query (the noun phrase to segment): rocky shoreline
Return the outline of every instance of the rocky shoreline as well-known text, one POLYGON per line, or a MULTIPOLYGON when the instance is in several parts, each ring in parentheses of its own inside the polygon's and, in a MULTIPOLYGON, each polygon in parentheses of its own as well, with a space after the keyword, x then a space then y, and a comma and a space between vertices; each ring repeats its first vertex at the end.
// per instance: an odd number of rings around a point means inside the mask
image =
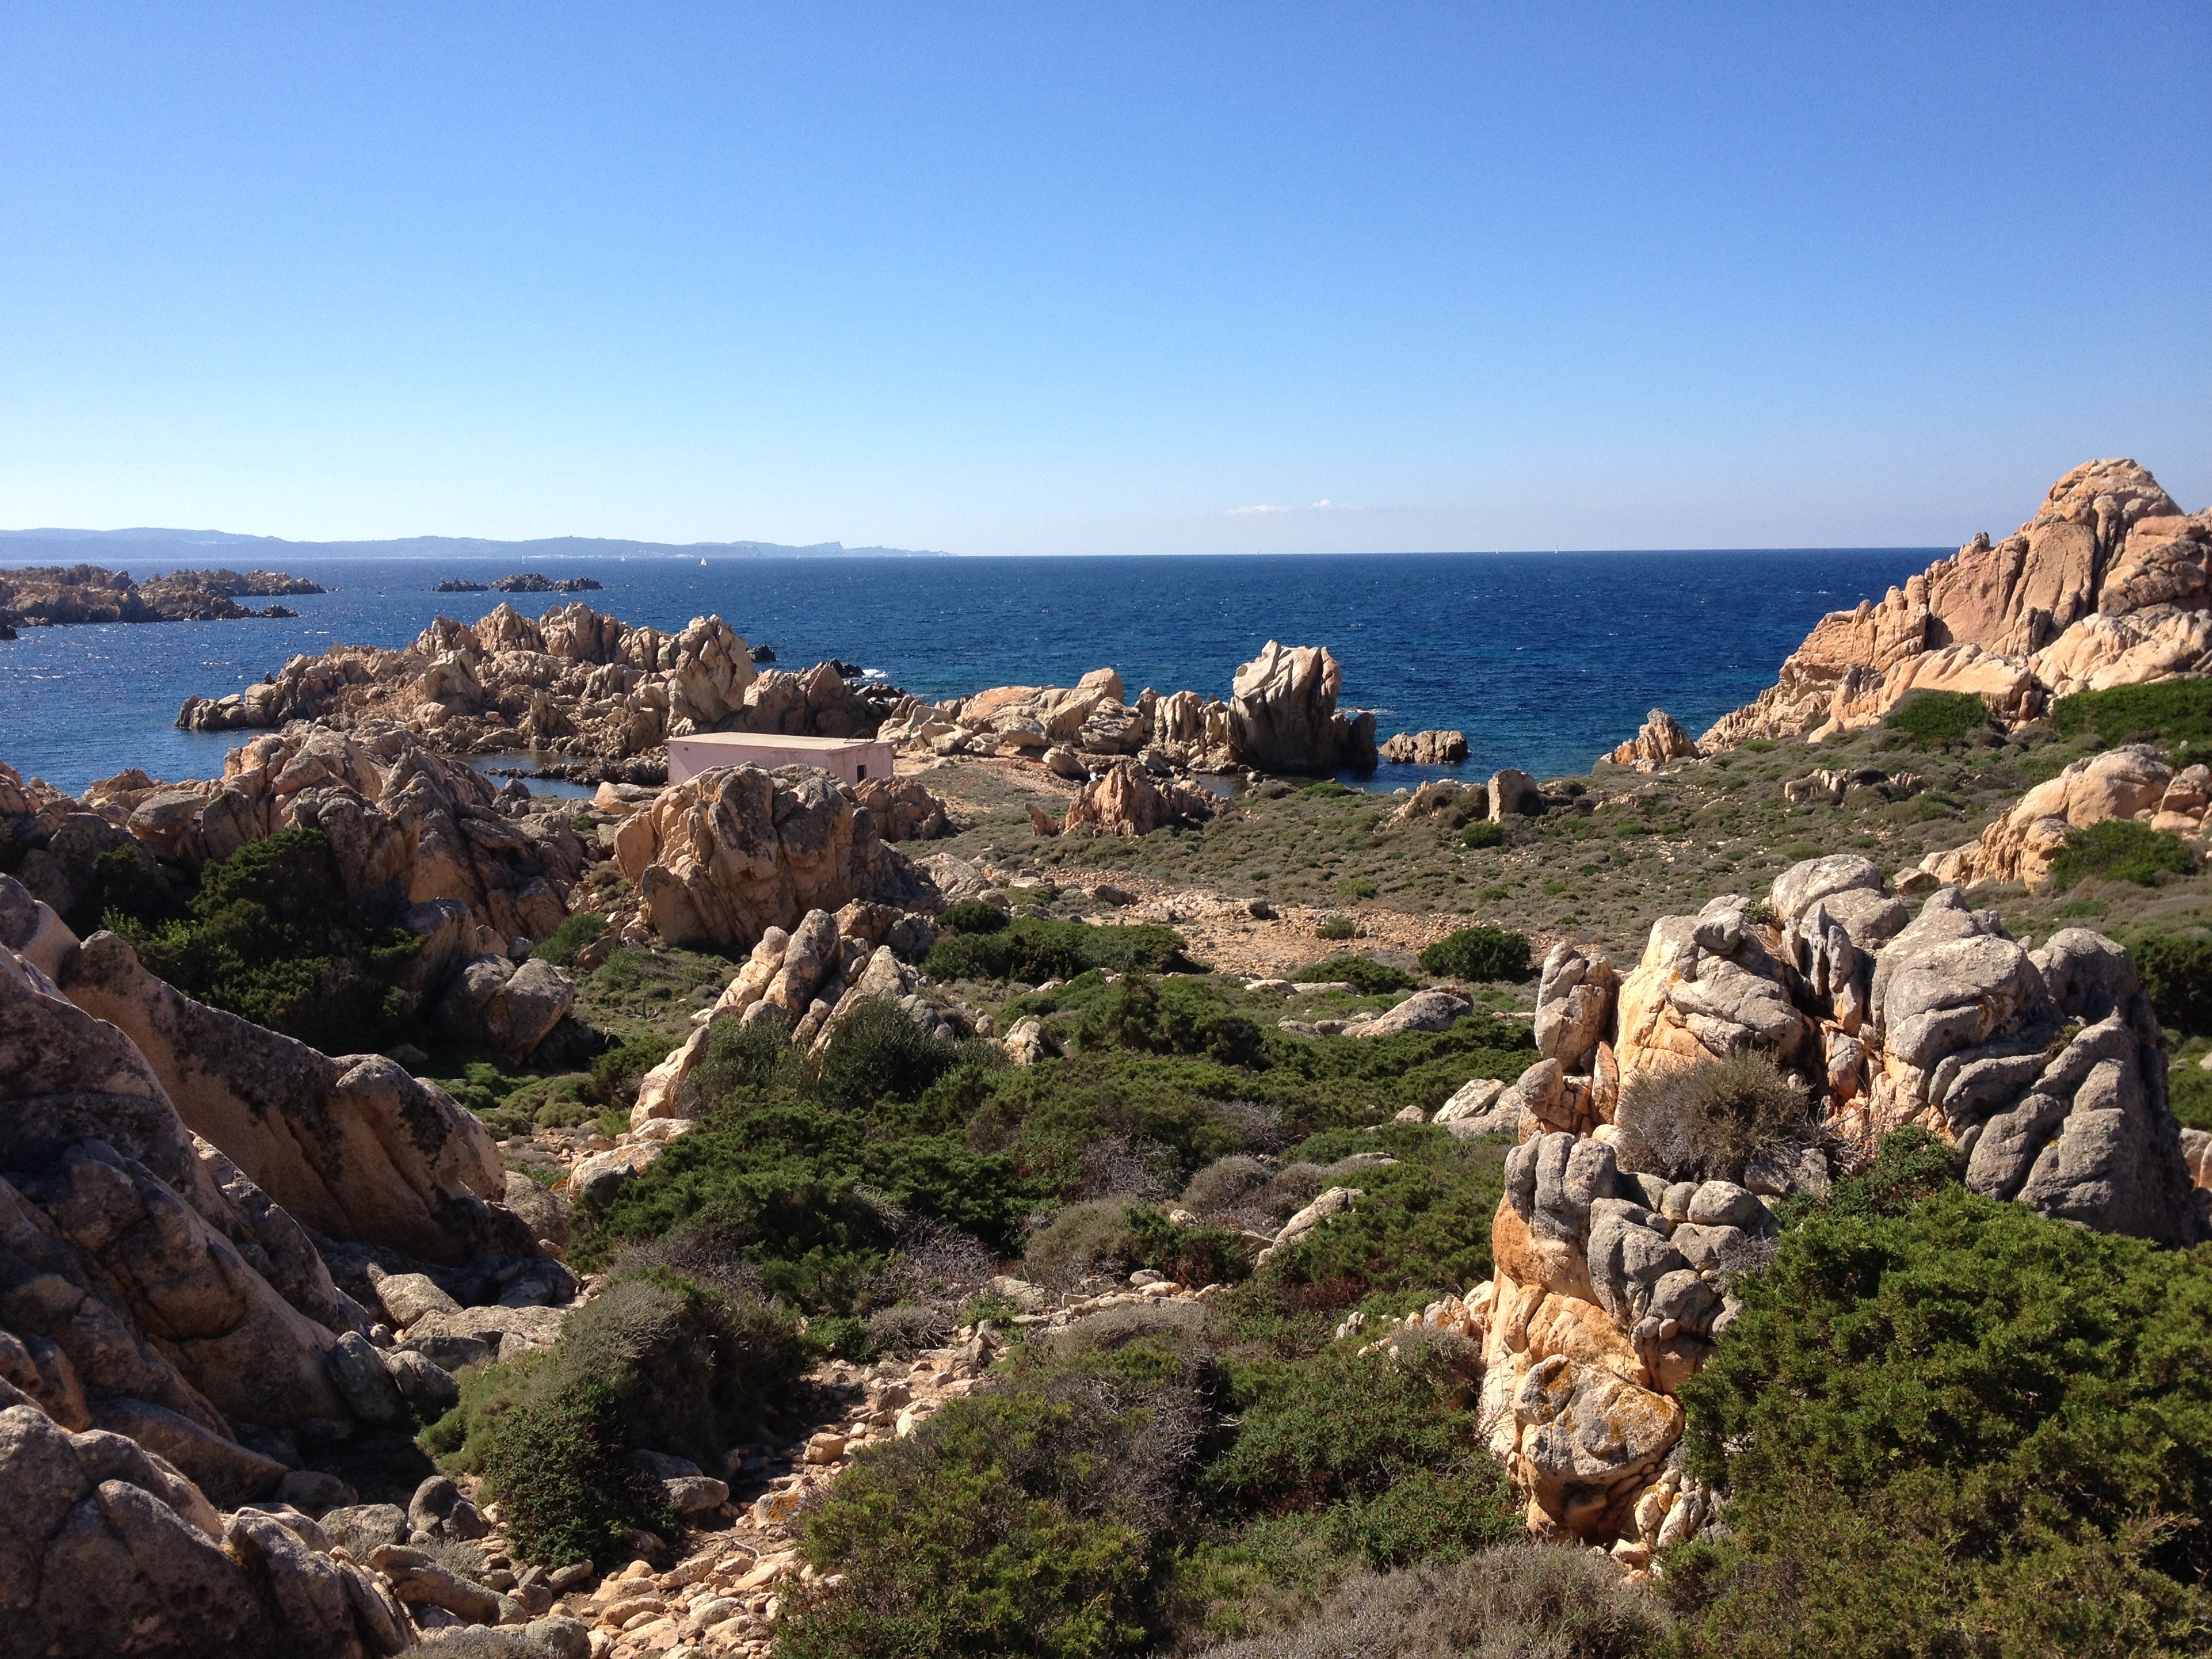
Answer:
POLYGON ((242 574, 228 569, 182 570, 139 584, 125 573, 88 565, 0 568, 0 629, 112 623, 139 623, 296 617, 296 612, 277 605, 255 611, 234 603, 239 597, 319 594, 326 591, 313 581, 281 574, 257 570, 242 574))

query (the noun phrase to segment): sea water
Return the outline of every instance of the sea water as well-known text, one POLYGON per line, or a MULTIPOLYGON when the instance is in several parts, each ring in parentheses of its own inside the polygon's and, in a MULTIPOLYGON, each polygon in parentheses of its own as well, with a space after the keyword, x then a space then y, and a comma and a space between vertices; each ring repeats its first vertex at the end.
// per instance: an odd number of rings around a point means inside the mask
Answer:
MULTIPOLYGON (((1513 765, 1540 777, 1583 770, 1661 706, 1695 733, 1771 683, 1779 663, 1823 613, 1875 598, 1949 549, 1744 551, 1203 556, 728 558, 537 561, 549 576, 592 575, 605 590, 583 595, 434 592, 441 579, 486 580, 514 572, 514 560, 293 559, 288 568, 331 591, 281 600, 298 618, 32 629, 0 645, 0 760, 73 793, 130 766, 164 779, 215 775, 240 733, 184 733, 173 722, 186 696, 224 696, 336 642, 404 647, 438 615, 472 623, 503 600, 530 617, 580 597, 598 611, 669 630, 714 613, 791 668, 834 657, 931 700, 1007 684, 1066 684, 1099 665, 1118 670, 1133 699, 1142 686, 1227 697, 1234 671, 1267 640, 1329 647, 1343 667, 1342 703, 1376 710, 1378 736, 1438 726, 1467 733, 1470 777, 1513 765)), ((1388 790, 1437 773, 1386 763, 1358 784, 1388 790)))

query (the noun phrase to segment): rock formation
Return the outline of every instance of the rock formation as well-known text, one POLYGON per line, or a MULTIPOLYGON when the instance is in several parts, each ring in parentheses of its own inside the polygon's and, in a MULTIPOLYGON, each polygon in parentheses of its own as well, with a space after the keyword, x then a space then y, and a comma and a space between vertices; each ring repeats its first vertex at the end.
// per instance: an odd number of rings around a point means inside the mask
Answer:
POLYGON ((182 570, 138 585, 127 574, 82 564, 72 567, 22 568, 0 570, 0 625, 16 627, 107 623, 230 620, 264 616, 289 617, 296 614, 276 605, 258 612, 234 602, 240 596, 320 594, 325 589, 307 580, 258 570, 241 574, 233 570, 182 570))
POLYGON ((2185 515, 2148 471, 2130 460, 2112 459, 2078 466, 2053 485, 2038 514, 2001 544, 1984 534, 1875 602, 1827 615, 1783 665, 1777 684, 1717 723, 1700 741, 1706 750, 1732 747, 1749 738, 1810 738, 1875 723, 1911 690, 1977 694, 2005 720, 2032 719, 2055 696, 2207 671, 2212 661, 2212 511, 2185 515))
POLYGON ((910 866, 883 842, 872 811, 860 805, 854 789, 819 771, 793 768, 770 772, 744 766, 712 769, 663 793, 652 805, 625 817, 615 835, 615 853, 623 873, 639 890, 645 917, 660 938, 674 945, 749 948, 773 927, 790 930, 809 910, 836 910, 858 898, 898 903, 918 899, 922 890, 910 866))
POLYGON ((1341 669, 1327 647, 1285 647, 1270 639, 1255 659, 1241 665, 1236 672, 1230 705, 1231 747, 1243 763, 1267 771, 1328 772, 1339 769, 1371 769, 1376 762, 1373 714, 1363 712, 1349 719, 1335 708, 1341 685, 1341 669))
POLYGON ((1971 911, 1955 887, 1932 893, 1916 919, 1868 860, 1847 855, 1818 859, 1785 871, 1760 904, 1731 895, 1655 926, 1640 962, 1623 978, 1606 961, 1562 945, 1545 962, 1534 1027, 1541 1058, 1508 1091, 1484 1084, 1455 1097, 1455 1133, 1519 1124, 1494 1229, 1495 1275, 1466 1298, 1439 1303, 1413 1322, 1465 1331, 1481 1344, 1483 1426, 1542 1530, 1609 1545, 1632 1565, 1698 1525, 1706 1498, 1683 1481, 1674 1454, 1684 1422, 1678 1391, 1724 1335, 1733 1313, 1729 1273, 1753 1262, 1773 1224, 1765 1200, 1863 1163, 1881 1135, 1917 1123, 1960 1148, 1972 1190, 2060 1218, 2183 1246, 2212 1237, 2212 1193, 2198 1189, 2167 1099, 2161 1035, 2125 952, 2107 939, 2069 928, 2033 951, 2006 936, 1994 913, 1971 911), (1622 1169, 1618 1115, 1640 1076, 1754 1051, 1771 1057, 1802 1086, 1814 1140, 1753 1157, 1740 1183, 1622 1169))
POLYGON ((2154 831, 2180 836, 2200 859, 2205 849, 2205 814, 2212 793, 2212 769, 2196 763, 2176 774, 2150 748, 2132 746, 2099 753, 2071 763, 2057 776, 2034 787, 1972 844, 1925 856, 1913 875, 1913 885, 2018 881, 2037 894, 2050 890, 2053 862, 2070 831, 2114 819, 2142 821, 2154 831))
POLYGON ((1662 708, 1653 708, 1635 737, 1617 746, 1601 762, 1649 773, 1671 760, 1701 758, 1699 747, 1674 718, 1662 708))
POLYGON ((339 646, 318 657, 296 656, 267 682, 218 699, 188 698, 176 723, 192 731, 275 726, 308 719, 345 731, 372 717, 395 721, 449 753, 487 753, 523 748, 599 761, 617 761, 658 748, 669 737, 699 732, 746 731, 841 738, 872 733, 884 712, 850 688, 830 663, 800 672, 756 670, 750 647, 717 617, 700 617, 676 634, 628 624, 576 601, 531 621, 504 603, 472 626, 440 617, 406 650, 339 646))
POLYGON ((1468 750, 1465 734, 1455 730, 1425 730, 1416 733, 1396 732, 1381 746, 1380 758, 1393 763, 1438 766, 1458 765, 1466 760, 1468 750))
POLYGON ((1177 781, 1170 776, 1156 777, 1134 761, 1121 758, 1083 787, 1071 802, 1060 828, 1066 833, 1088 827, 1099 833, 1124 837, 1140 837, 1170 823, 1200 823, 1213 817, 1223 803, 1205 790, 1177 781))

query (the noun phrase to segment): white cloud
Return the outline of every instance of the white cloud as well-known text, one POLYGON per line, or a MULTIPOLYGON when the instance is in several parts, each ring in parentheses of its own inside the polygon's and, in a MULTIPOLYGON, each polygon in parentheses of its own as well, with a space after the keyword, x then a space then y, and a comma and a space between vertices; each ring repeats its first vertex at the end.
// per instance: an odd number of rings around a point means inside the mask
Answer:
POLYGON ((1305 508, 1263 504, 1241 507, 1227 510, 1226 517, 1272 516, 1290 514, 1320 512, 1346 512, 1360 510, 1351 504, 1337 503, 1328 498, 1322 498, 1305 508))

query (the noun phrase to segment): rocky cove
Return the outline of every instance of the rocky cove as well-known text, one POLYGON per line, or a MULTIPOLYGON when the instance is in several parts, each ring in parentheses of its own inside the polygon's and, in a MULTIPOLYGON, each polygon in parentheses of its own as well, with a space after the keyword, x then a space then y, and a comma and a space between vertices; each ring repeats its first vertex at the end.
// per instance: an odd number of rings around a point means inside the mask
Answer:
POLYGON ((0 771, 0 1652, 592 1654, 1339 1651, 1376 1607, 1454 1607, 1477 1651, 1759 1653, 1777 1626, 1871 1653, 1909 1631, 2026 1653, 2044 1616, 2016 1580, 2100 1587, 2057 1598, 2061 1651, 2189 1651, 2207 1625, 2201 1514, 2212 1462, 2212 1078, 2204 561, 2212 532, 2127 461, 2069 472, 2014 537, 1978 539, 1886 599, 1823 620, 1760 699, 1695 738, 1662 709, 1583 775, 1440 780, 1370 795, 1327 781, 1338 769, 1456 764, 1462 732, 1376 732, 1327 647, 1270 643, 1212 691, 1130 688, 1116 671, 933 702, 816 666, 777 669, 719 617, 661 631, 574 605, 434 624, 410 647, 297 656, 246 692, 186 703, 179 724, 240 735, 214 779, 114 775, 76 796, 0 771), (731 765, 669 785, 660 746, 697 732, 892 743, 890 778, 731 765), (588 803, 492 783, 466 762, 526 746, 592 779, 588 803))

